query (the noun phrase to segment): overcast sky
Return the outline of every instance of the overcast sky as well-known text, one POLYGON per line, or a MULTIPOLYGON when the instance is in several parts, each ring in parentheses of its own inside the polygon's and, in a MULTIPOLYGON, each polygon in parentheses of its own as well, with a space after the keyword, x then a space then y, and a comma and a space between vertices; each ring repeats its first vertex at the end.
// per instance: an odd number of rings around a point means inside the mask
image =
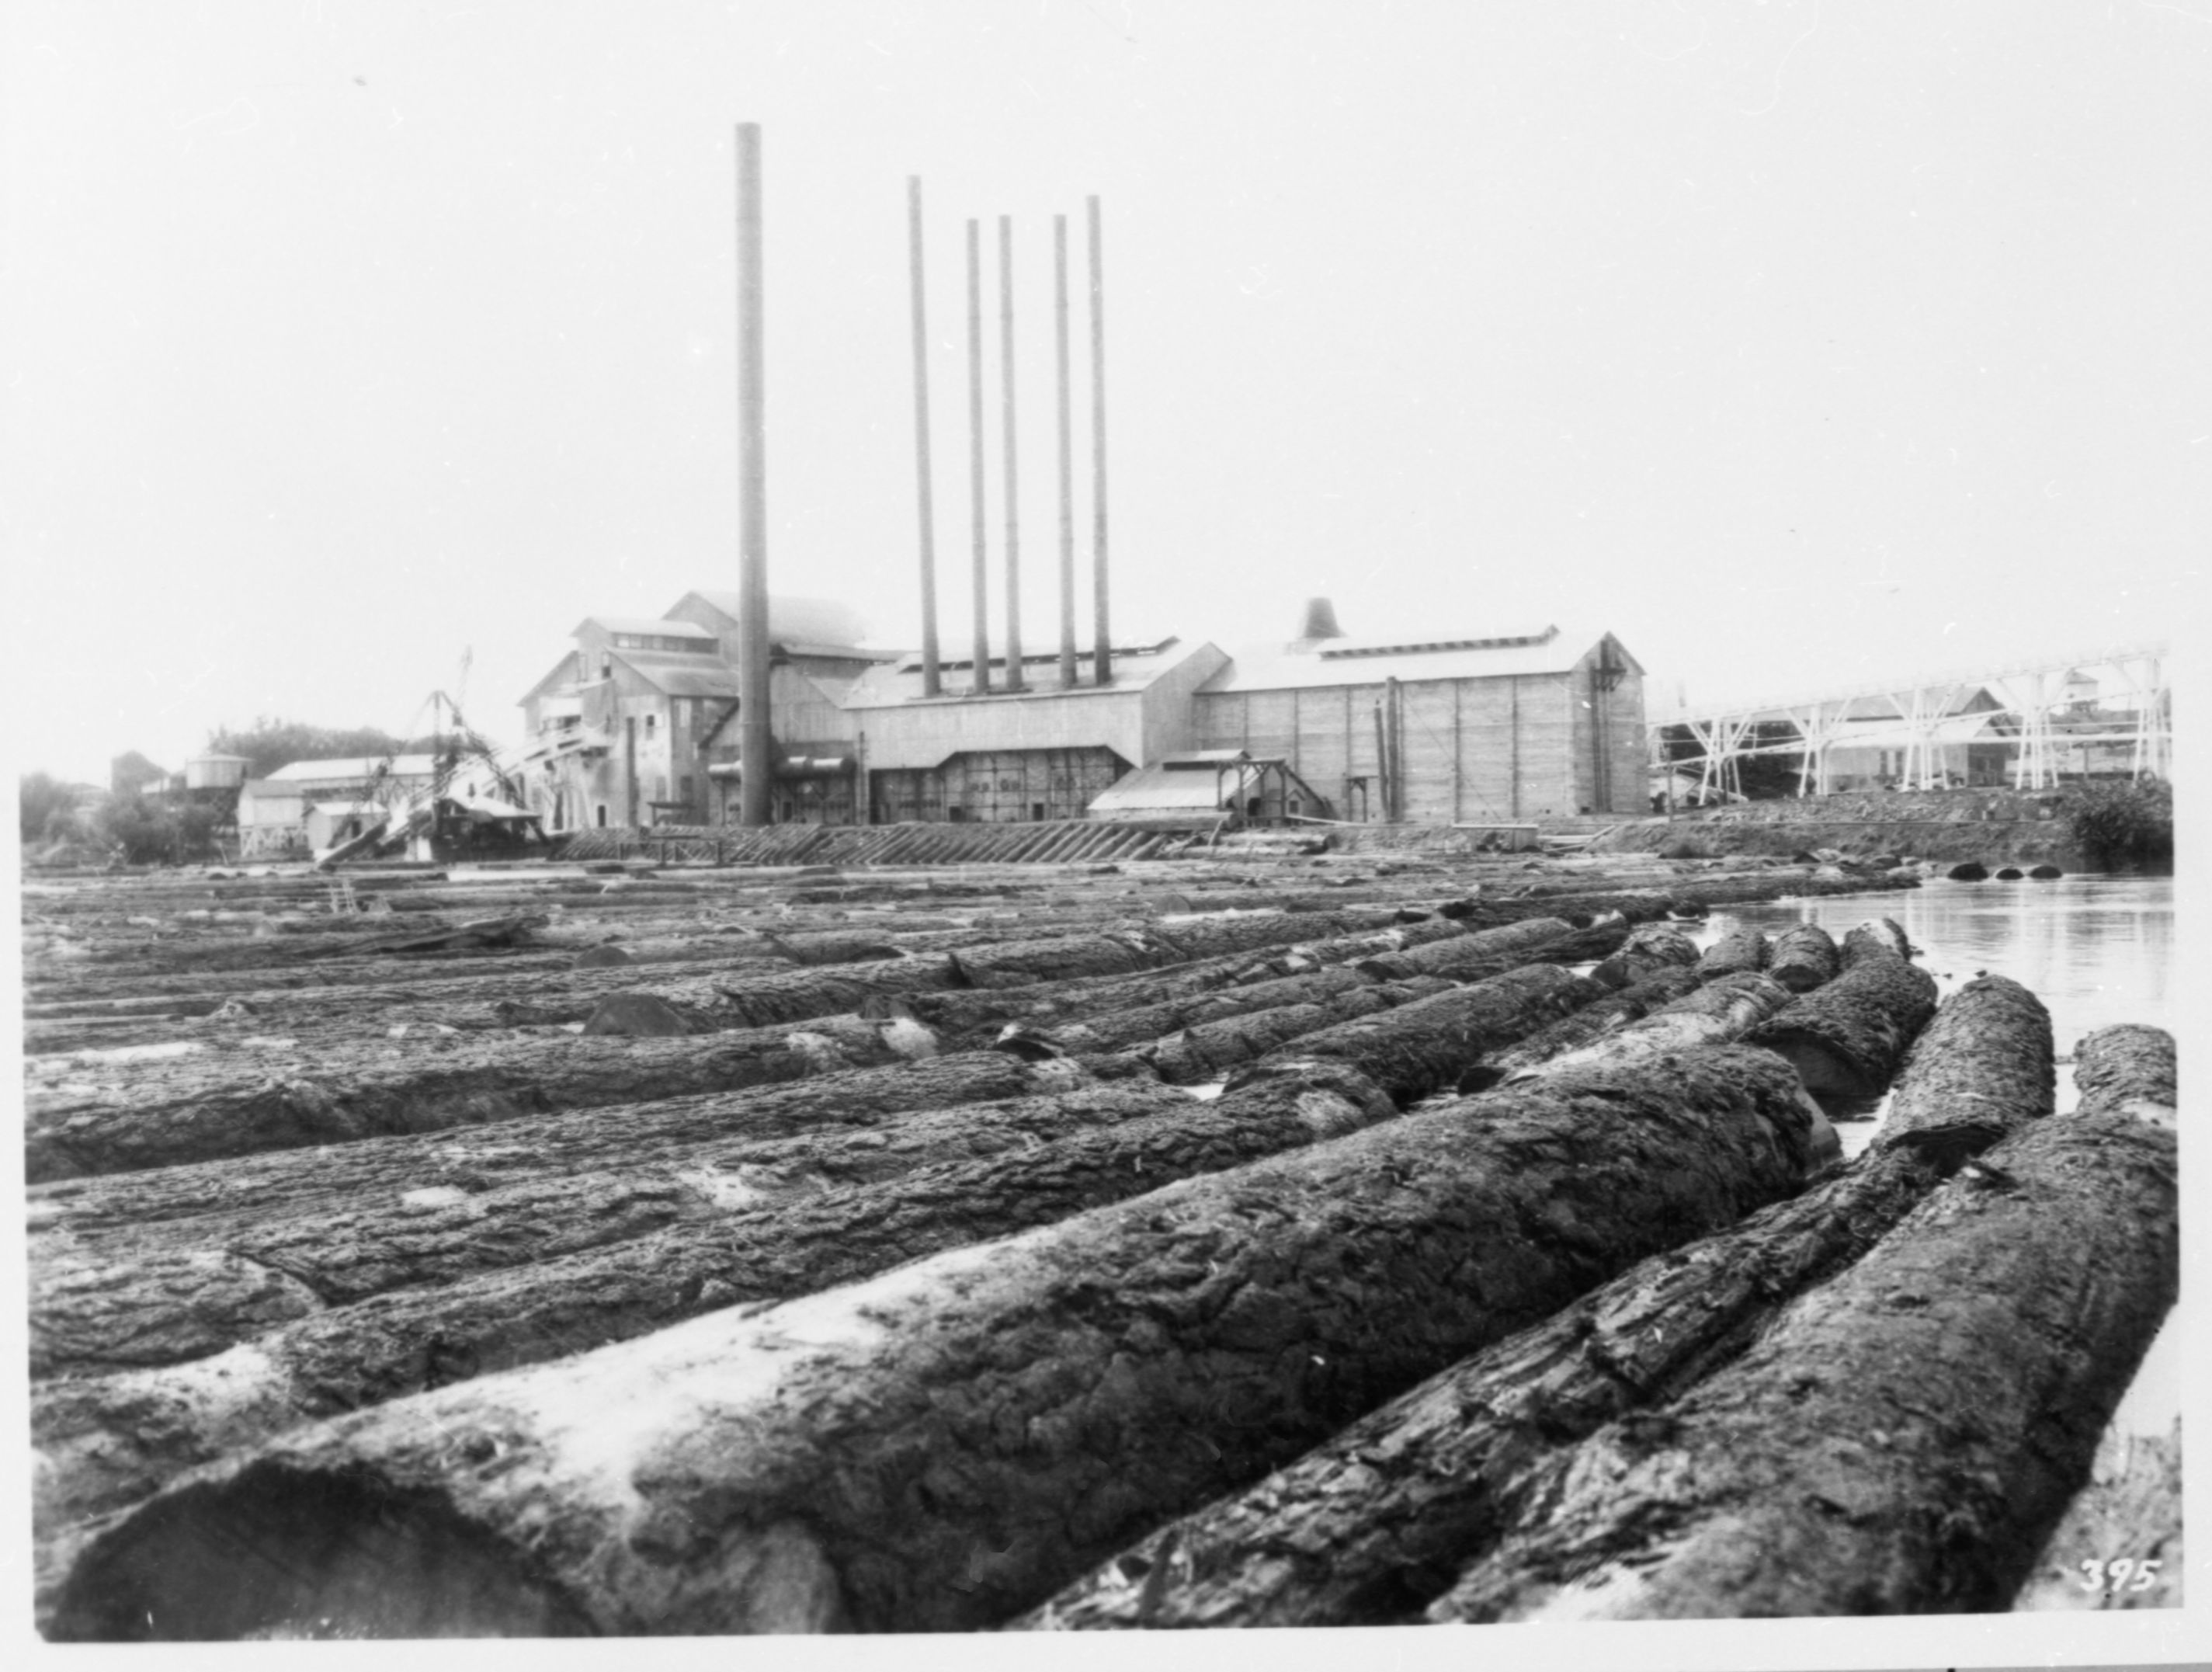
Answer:
MULTIPOLYGON (((941 600, 948 645, 965 645, 968 536, 962 234, 966 216, 1015 217, 1028 645, 1054 634, 1050 217, 1103 199, 1115 627, 1236 644, 1290 636, 1304 596, 1327 593, 1354 635, 1612 628, 1652 674, 1655 698, 1758 696, 2169 636, 2199 595, 2212 477, 2203 213, 2212 199, 2212 1, 1362 4, 964 0, 962 4, 18 0, 5 9, 5 544, 16 601, 19 764, 92 778, 127 747, 177 768, 215 727, 266 716, 408 730, 471 654, 464 706, 497 738, 586 613, 660 614, 688 588, 736 585, 733 125, 764 127, 770 587, 855 602, 887 645, 918 640, 904 182, 922 176, 927 215, 941 600)), ((990 361, 990 556, 1001 558, 994 330, 990 361)))

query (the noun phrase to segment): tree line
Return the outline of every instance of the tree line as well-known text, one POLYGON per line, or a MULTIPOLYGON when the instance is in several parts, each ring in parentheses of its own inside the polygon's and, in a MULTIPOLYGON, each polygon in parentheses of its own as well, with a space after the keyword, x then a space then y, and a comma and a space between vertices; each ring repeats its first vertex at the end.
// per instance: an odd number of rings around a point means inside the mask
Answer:
MULTIPOLYGON (((18 780, 19 828, 25 857, 64 856, 115 858, 130 864, 185 863, 217 855, 216 834, 236 821, 236 789, 169 793, 161 787, 169 775, 135 750, 115 758, 108 787, 95 798, 44 771, 24 774, 18 780)), ((209 733, 204 753, 240 756, 246 779, 265 778, 292 761, 364 757, 374 760, 392 754, 429 751, 437 741, 430 738, 401 739, 374 727, 327 727, 263 716, 249 728, 218 727, 209 733)))

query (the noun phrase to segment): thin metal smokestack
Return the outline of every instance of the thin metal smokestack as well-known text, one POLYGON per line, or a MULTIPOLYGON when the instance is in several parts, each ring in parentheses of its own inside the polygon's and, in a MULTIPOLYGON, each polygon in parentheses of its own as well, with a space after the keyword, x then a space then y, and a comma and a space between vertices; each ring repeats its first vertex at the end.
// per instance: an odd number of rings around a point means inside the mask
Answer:
POLYGON ((1012 217, 1003 215, 999 219, 1004 501, 1006 510, 1006 689, 1010 694, 1024 690, 1020 629, 1014 339, 1012 300, 1012 217))
POLYGON ((933 487, 929 440, 929 412, 921 181, 918 176, 908 177, 910 264, 921 604, 923 696, 932 698, 941 694, 933 533, 933 487))
POLYGON ((984 440, 983 436, 979 222, 972 217, 966 223, 969 414, 974 640, 973 689, 978 693, 988 693, 990 682, 988 622, 988 577, 985 523, 984 440))
POLYGON ((742 763, 740 824, 750 828, 769 824, 772 813, 765 489, 763 307, 760 126, 748 122, 735 130, 738 170, 738 386, 740 515, 739 745, 742 763))
POLYGON ((1109 684, 1112 678, 1109 594, 1107 486, 1105 422, 1102 230, 1099 198, 1093 194, 1087 198, 1091 325, 1093 459, 1095 680, 1101 686, 1109 684))
POLYGON ((1061 687, 1073 690, 1079 683, 1074 582, 1071 395, 1066 215, 1054 216, 1056 362, 1058 410, 1060 635, 1059 668, 1061 687))

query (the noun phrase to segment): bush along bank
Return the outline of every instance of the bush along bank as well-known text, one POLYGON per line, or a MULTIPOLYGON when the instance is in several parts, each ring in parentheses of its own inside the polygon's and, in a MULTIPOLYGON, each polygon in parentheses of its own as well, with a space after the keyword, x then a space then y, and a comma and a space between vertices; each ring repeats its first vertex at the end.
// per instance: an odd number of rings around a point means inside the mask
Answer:
POLYGON ((1974 860, 1991 868, 2054 865, 2065 871, 2160 868, 2172 865, 2171 789, 2164 784, 2114 782, 2027 792, 2006 789, 1879 792, 1745 803, 1625 824, 1599 836, 1589 846, 1596 852, 1646 852, 1681 859, 1760 854, 1790 855, 1826 848, 1854 859, 1899 854, 1947 866, 1974 860))

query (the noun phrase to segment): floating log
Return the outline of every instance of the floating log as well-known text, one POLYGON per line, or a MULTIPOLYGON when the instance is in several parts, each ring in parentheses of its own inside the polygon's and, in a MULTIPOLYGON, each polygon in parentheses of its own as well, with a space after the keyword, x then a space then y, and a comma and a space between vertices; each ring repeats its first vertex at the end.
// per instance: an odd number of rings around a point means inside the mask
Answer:
POLYGON ((2079 1110, 2085 1114, 2124 1114, 2170 1127, 2175 1123, 2178 1107, 2177 1063, 2173 1037, 2164 1030, 2137 1024, 2120 1024, 2095 1031, 2081 1040, 2075 1051, 2074 1080, 2079 1094, 2079 1110))
POLYGON ((1000 1052, 982 1050, 833 1073, 782 1085, 522 1118, 480 1131, 400 1135, 365 1143, 59 1182, 31 1189, 29 1218, 34 1237, 99 1242, 110 1248, 169 1237, 167 1222, 214 1215, 244 1229, 281 1210, 341 1213, 352 1204, 419 1191, 477 1197, 505 1185, 585 1174, 618 1175, 659 1167, 712 1165, 723 1146, 823 1128, 860 1128, 908 1111, 1078 1089, 1090 1077, 1068 1061, 1028 1063, 1000 1052))
POLYGON ((1464 1095, 1488 1090, 1516 1074, 1598 1040, 1632 1022, 1637 1021, 1696 990, 1699 983, 1696 971, 1672 968, 1595 1000, 1514 1043, 1490 1052, 1462 1073, 1455 1089, 1464 1095))
POLYGON ((1937 989, 1932 976, 1899 958, 1869 953, 1835 979, 1798 997, 1789 1007, 1746 1036, 1745 1043, 1777 1051, 1791 1062, 1814 1095, 1849 1098, 1873 1097, 1886 1091, 1911 1043, 1936 1010, 1937 989))
POLYGON ((1795 1079, 1768 1055, 1717 1050, 1628 1078, 1600 1073, 1492 1097, 1478 1121, 1455 1111, 1407 1116, 1314 1147, 1202 1177, 747 1317, 728 1309, 624 1344, 319 1424, 179 1480, 88 1543, 61 1590, 49 1634, 65 1639, 203 1639, 315 1632, 350 1636, 975 1628, 1031 1606, 1141 1529, 1255 1478, 1423 1376, 1535 1320, 1644 1254, 1722 1226, 1798 1186, 1810 1123, 1795 1079))
POLYGON ((1698 964, 1700 953, 1695 945, 1681 932, 1664 924, 1651 924, 1638 927, 1621 946, 1598 964, 1591 976, 1602 985, 1617 989, 1626 988, 1669 968, 1691 968, 1698 964))
POLYGON ((1793 1304, 1753 1347, 1650 1420, 1611 1424, 1562 1459, 1528 1500, 1540 1504, 1426 1611, 1431 1620, 1796 1616, 1994 1610, 2009 1602, 2090 1468, 2099 1438, 2179 1287, 2175 1134, 2120 1116, 2037 1119, 1937 1190, 1856 1264, 1793 1304))
POLYGON ((1793 1298, 1859 1257, 1925 1196, 1940 1176, 1919 1157, 1881 1157, 1704 1240, 1650 1258, 1546 1320, 1449 1369, 1365 1416, 1284 1468, 1146 1537, 1011 1624, 1017 1629, 1334 1626, 1392 1624, 1419 1612, 1526 1503, 1529 1476, 1567 1446, 1626 1413, 1659 1406, 1738 1352, 1793 1298))
POLYGON ((1328 1004, 1377 984, 1357 967, 1334 966, 1304 974, 1211 989, 1126 1009, 1108 1010, 1080 1019, 1034 1030, 1037 1035, 1070 1053, 1109 1051, 1146 1043, 1188 1026, 1289 1005, 1328 1004))
POLYGON ((1565 920, 1553 917, 1532 917, 1495 927, 1477 930, 1422 945, 1360 959, 1358 968, 1376 980, 1402 980, 1419 976, 1434 976, 1462 982, 1483 979, 1538 958, 1561 964, 1602 956, 1626 937, 1626 923, 1577 931, 1565 920), (1572 949, 1582 945, 1603 948, 1585 952, 1572 949))
POLYGON ((472 921, 441 929, 380 938, 349 948, 351 952, 371 954, 409 954, 514 945, 526 939, 532 930, 545 927, 551 920, 538 913, 520 913, 472 921))
POLYGON ((189 1058, 140 1078, 129 1101, 34 1094, 27 1098, 26 1176, 33 1183, 208 1162, 390 1136, 501 1124, 537 1115, 775 1084, 840 1070, 893 1063, 936 1049, 926 1029, 818 1017, 805 1024, 668 1039, 465 1035, 401 1050, 386 1039, 323 1042, 310 1074, 264 1057, 189 1058))
POLYGON ((911 993, 864 1001, 859 1009, 863 1016, 912 1018, 951 1042, 981 1043, 1011 1022, 1048 1028, 1065 1023, 1090 1022, 1105 1014, 1227 991, 1237 986, 1309 974, 1367 956, 1459 936, 1466 932, 1456 921, 1436 921, 1356 934, 1339 935, 1229 953, 1132 975, 1042 982, 1014 987, 911 993))
POLYGON ((616 1341, 729 1305, 793 1296, 854 1280, 924 1255, 1002 1234, 1366 1125, 1396 1112, 1381 1091, 1348 1069, 1288 1069, 1209 1104, 1147 1081, 922 1113, 871 1132, 763 1141, 723 1158, 727 1197, 715 1207, 628 1243, 398 1292, 267 1329, 219 1359, 42 1385, 33 1395, 33 1438, 41 1458, 36 1506, 43 1525, 63 1526, 143 1498, 175 1473, 300 1423, 616 1341))
POLYGON ((2024 986, 2007 977, 1983 976, 1966 984, 1942 1004, 1914 1043, 1875 1141, 1884 1150, 1907 1146, 1935 1161, 1947 1175, 1962 1162, 2008 1136, 2027 1120, 2049 1115, 2055 1106, 2056 1073, 2051 1018, 2045 1006, 2024 986))
MULTIPOLYGON (((1659 1408, 1743 1351, 1791 1299, 1858 1260, 1948 1175, 1934 1158, 1907 1146, 1872 1155, 1838 1177, 1697 1243, 1648 1260, 1553 1317, 1437 1376, 1248 1490, 1163 1528, 1015 1623, 1030 1628, 1386 1624, 1417 1614, 1517 1518, 1535 1517, 1530 1485, 1562 1450, 1629 1412, 1659 1408)), ((1979 1104, 1990 1120, 2014 1131, 2051 1110, 2049 1017, 2018 1004, 2010 982, 1949 1000, 1910 1057, 1894 1101, 1909 1110, 1933 1106, 1958 1083, 1954 1061, 1937 1044, 1993 1024, 2003 1045, 2045 1064, 2044 1073, 2001 1073, 1979 1104)))
POLYGON ((1824 927, 1812 923, 1799 923, 1778 933, 1773 940, 1765 973, 1793 993, 1802 994, 1832 980, 1841 967, 1839 948, 1824 927))
POLYGON ((1572 1049, 1563 1051, 1519 1070, 1517 1078, 1561 1073, 1600 1062, 1623 1066, 1657 1060, 1674 1051, 1735 1042, 1783 1012, 1793 1000, 1789 992, 1764 973, 1748 972, 1721 977, 1708 982, 1572 1049))
POLYGON ((1552 964, 1530 964, 1476 983, 1304 1035, 1275 1054, 1348 1062, 1389 1091, 1403 1106, 1455 1082, 1484 1053, 1511 1043, 1603 994, 1604 988, 1552 964))
POLYGON ((1870 952, 1881 952, 1901 958, 1910 958, 1915 952, 1901 925, 1893 918, 1885 917, 1867 920, 1848 931, 1840 946, 1840 964, 1846 968, 1870 952))
POLYGON ((1323 1001, 1285 1005, 1196 1024, 1136 1048, 1132 1055, 1152 1073, 1171 1084, 1185 1086, 1215 1079, 1322 1029, 1452 989, 1452 982, 1430 976, 1404 982, 1370 983, 1323 1001))
POLYGON ((1731 973, 1765 971, 1771 958, 1771 943, 1763 931, 1746 925, 1726 933, 1702 952, 1696 967, 1702 978, 1710 979, 1731 973))

